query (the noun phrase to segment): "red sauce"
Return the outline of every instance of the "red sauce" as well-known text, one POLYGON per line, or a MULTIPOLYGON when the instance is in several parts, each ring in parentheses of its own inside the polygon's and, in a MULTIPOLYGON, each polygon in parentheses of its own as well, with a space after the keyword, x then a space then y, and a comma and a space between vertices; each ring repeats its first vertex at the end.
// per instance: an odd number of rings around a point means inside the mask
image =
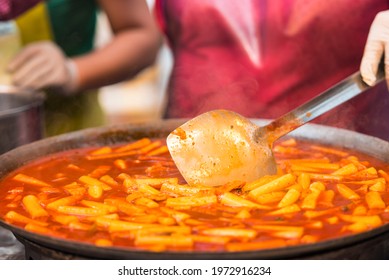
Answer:
POLYGON ((357 152, 317 145, 292 139, 275 145, 274 152, 280 170, 278 175, 253 182, 236 182, 215 188, 189 188, 185 183, 166 149, 164 139, 144 139, 129 146, 119 146, 77 149, 58 153, 36 160, 12 172, 0 181, 0 217, 9 223, 37 233, 104 246, 109 246, 158 251, 233 251, 262 249, 312 243, 366 231, 387 223, 389 218, 388 164, 357 152), (258 197, 253 191, 286 174, 293 174, 295 181, 284 187, 278 187, 258 197), (291 196, 299 194, 292 203, 280 206, 280 201, 287 194, 291 196), (44 214, 31 214, 35 207, 26 197, 36 201, 44 214), (75 207, 92 210, 92 214, 71 214, 75 207), (55 207, 49 204, 69 196, 71 201, 55 207), (256 206, 234 204, 237 196, 256 206), (163 178, 176 178, 176 182, 163 183, 163 178), (138 180, 156 178, 161 181, 156 183, 138 180), (303 178, 309 178, 308 186, 304 186, 303 178), (187 203, 181 203, 179 197, 186 197, 187 203), (189 205, 197 199, 201 202, 195 205, 189 205), (315 202, 313 208, 307 196, 315 202), (31 182, 32 177, 41 183, 31 182), (350 196, 350 189, 357 197, 350 196), (103 205, 111 208, 102 210, 103 205), (98 181, 86 181, 91 178, 98 181), (232 195, 232 200, 225 194, 232 195))

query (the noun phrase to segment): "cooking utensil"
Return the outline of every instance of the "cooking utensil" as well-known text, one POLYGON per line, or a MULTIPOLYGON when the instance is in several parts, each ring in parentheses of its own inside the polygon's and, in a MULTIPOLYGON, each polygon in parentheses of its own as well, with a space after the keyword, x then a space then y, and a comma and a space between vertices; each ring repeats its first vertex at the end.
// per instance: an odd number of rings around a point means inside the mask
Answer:
MULTIPOLYGON (((39 246, 59 253, 42 257, 49 258, 64 257, 69 258, 104 259, 389 259, 389 223, 369 231, 322 242, 311 244, 264 250, 259 250, 239 252, 154 252, 138 250, 129 250, 124 248, 102 247, 49 236, 28 231, 20 227, 12 225, 1 219, 0 224, 12 231, 23 244, 39 246)), ((166 137, 174 128, 183 124, 185 120, 165 120, 151 123, 111 126, 87 129, 44 139, 19 147, 0 156, 0 179, 4 177, 26 163, 54 153, 74 148, 93 147, 126 143, 146 137, 155 138, 166 137)), ((347 130, 314 124, 307 124, 291 132, 291 136, 297 139, 312 141, 318 144, 329 145, 350 149, 369 155, 389 163, 389 142, 373 137, 347 130)), ((268 121, 258 120, 250 120, 259 127, 265 125, 268 121)))
MULTIPOLYGON (((272 146, 275 141, 289 132, 356 96, 366 91, 370 86, 364 83, 359 72, 357 72, 311 100, 268 124, 262 127, 257 126, 239 114, 225 110, 218 110, 207 112, 192 119, 173 131, 167 138, 167 145, 173 159, 181 173, 189 185, 218 186, 234 180, 240 180, 246 182, 251 182, 263 176, 276 173, 276 164, 272 152, 272 146)), ((376 84, 385 77, 380 67, 376 84)))
POLYGON ((0 154, 10 150, 18 146, 32 142, 41 139, 44 133, 43 118, 43 106, 44 98, 43 93, 25 90, 10 86, 0 85, 0 154))

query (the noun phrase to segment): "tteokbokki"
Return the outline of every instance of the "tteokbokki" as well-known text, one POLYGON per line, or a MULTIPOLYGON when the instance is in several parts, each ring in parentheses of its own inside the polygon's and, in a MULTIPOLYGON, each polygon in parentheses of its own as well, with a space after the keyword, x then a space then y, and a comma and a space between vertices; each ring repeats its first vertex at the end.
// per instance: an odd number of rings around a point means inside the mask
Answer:
POLYGON ((217 187, 198 186, 192 187, 186 185, 170 156, 163 139, 144 138, 131 143, 100 147, 79 148, 49 155, 29 163, 9 173, 0 183, 0 216, 5 222, 32 232, 68 240, 104 246, 153 251, 194 251, 198 252, 221 251, 229 252, 275 248, 304 244, 310 244, 367 231, 389 222, 389 164, 357 152, 289 138, 273 146, 278 168, 278 174, 264 177, 252 182, 233 181, 217 187))

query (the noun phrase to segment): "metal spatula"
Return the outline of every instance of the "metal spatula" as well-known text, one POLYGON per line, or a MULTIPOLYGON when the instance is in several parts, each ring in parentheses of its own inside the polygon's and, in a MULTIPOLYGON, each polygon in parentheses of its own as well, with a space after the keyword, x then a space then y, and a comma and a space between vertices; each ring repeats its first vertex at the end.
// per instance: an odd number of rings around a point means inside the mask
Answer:
MULTIPOLYGON (((173 131, 167 138, 167 145, 172 157, 181 173, 189 185, 195 185, 216 186, 237 180, 248 182, 255 180, 265 175, 276 173, 276 165, 272 150, 273 143, 282 136, 365 91, 371 87, 363 82, 360 73, 357 72, 311 100, 263 127, 259 127, 239 114, 224 110, 218 110, 207 112, 192 119, 173 131)), ((376 84, 383 80, 384 74, 380 68, 376 84)))

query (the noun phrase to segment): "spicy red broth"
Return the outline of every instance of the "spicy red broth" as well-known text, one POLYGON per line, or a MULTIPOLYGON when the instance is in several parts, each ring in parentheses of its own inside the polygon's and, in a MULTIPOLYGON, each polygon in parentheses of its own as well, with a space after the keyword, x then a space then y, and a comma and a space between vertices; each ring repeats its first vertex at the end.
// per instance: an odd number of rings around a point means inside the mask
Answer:
POLYGON ((388 164, 368 156, 346 150, 290 139, 275 145, 274 152, 279 169, 278 174, 264 177, 252 182, 235 181, 219 187, 196 186, 188 187, 178 171, 168 152, 164 140, 145 138, 126 145, 75 149, 47 156, 19 168, 8 175, 0 183, 0 216, 7 222, 36 233, 89 243, 99 246, 113 246, 156 251, 229 251, 256 250, 302 244, 308 244, 370 230, 388 222, 389 198, 388 190, 389 174, 388 164))

